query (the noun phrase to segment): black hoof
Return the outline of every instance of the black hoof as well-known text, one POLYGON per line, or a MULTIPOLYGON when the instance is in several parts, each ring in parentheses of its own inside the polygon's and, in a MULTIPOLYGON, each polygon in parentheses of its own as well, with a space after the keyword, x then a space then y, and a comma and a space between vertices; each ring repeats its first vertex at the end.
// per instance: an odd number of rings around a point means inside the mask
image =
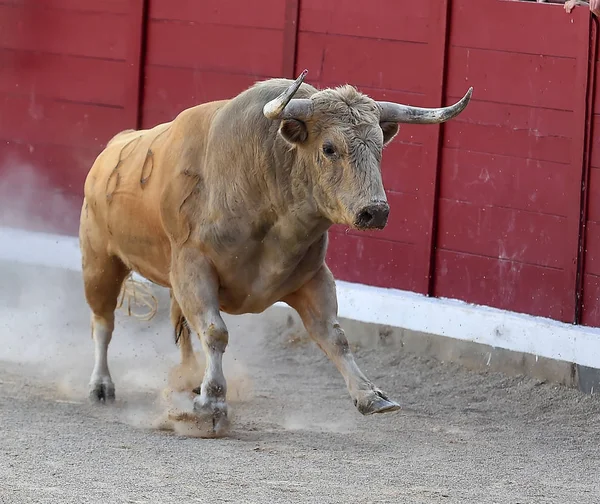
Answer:
POLYGON ((214 402, 198 397, 194 402, 194 413, 196 417, 196 424, 207 437, 223 437, 229 432, 230 424, 228 417, 228 409, 226 403, 220 401, 214 402))
POLYGON ((92 403, 114 403, 115 399, 115 388, 113 384, 101 383, 94 385, 91 389, 89 393, 89 398, 92 403))
POLYGON ((366 416, 379 413, 386 413, 396 411, 401 409, 400 405, 387 397, 385 393, 376 389, 371 391, 361 398, 355 401, 355 405, 360 413, 366 416))

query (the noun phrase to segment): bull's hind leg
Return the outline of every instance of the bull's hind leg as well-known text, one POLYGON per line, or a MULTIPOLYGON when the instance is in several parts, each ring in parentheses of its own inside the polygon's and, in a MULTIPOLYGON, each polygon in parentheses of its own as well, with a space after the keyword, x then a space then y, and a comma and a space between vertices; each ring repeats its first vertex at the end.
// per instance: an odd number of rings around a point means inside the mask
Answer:
POLYGON ((364 415, 394 411, 400 409, 400 406, 374 385, 361 371, 357 365, 348 343, 346 336, 337 319, 337 299, 335 285, 333 277, 327 266, 323 265, 320 271, 298 291, 282 300, 297 310, 310 336, 318 345, 335 365, 343 377, 351 397, 359 412, 364 415))
POLYGON ((83 271, 84 289, 87 302, 92 312, 91 322, 92 328, 92 336, 95 347, 95 362, 89 385, 89 399, 95 402, 101 401, 113 402, 115 398, 115 388, 108 368, 107 353, 114 328, 115 312, 122 284, 129 272, 125 265, 116 257, 96 253, 90 249, 86 240, 82 240, 83 271))
POLYGON ((206 360, 206 368, 200 389, 200 393, 194 400, 194 409, 199 424, 206 432, 206 436, 220 436, 227 432, 229 425, 226 398, 227 386, 223 371, 222 359, 228 343, 228 330, 221 316, 218 295, 219 284, 217 275, 209 261, 199 255, 196 249, 185 248, 173 258, 171 272, 171 284, 182 311, 190 326, 200 337, 206 360))

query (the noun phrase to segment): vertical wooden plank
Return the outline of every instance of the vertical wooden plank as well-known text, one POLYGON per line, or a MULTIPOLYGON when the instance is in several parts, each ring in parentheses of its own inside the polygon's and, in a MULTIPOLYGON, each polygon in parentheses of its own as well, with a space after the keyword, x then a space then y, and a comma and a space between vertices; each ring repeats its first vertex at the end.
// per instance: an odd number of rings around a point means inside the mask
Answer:
POLYGON ((128 38, 127 43, 127 77, 125 93, 124 115, 127 126, 134 129, 139 129, 141 126, 141 119, 143 84, 143 72, 145 56, 145 42, 147 19, 147 8, 148 0, 130 0, 130 5, 129 16, 131 29, 127 34, 128 38))
MULTIPOLYGON (((420 196, 428 224, 424 238, 424 247, 423 256, 427 262, 423 270, 422 283, 418 291, 424 294, 432 295, 434 291, 434 281, 436 230, 438 207, 439 172, 441 149, 441 134, 443 125, 427 126, 427 137, 423 144, 423 166, 430 176, 420 196)), ((429 37, 429 42, 432 57, 429 63, 433 69, 433 76, 430 82, 431 89, 427 94, 427 107, 438 107, 443 105, 445 86, 450 0, 444 0, 431 1, 431 29, 429 37)))
POLYGON ((588 70, 586 92, 586 99, 585 144, 583 150, 583 155, 581 195, 581 207, 579 227, 579 239, 577 255, 577 261, 575 311, 574 321, 577 325, 582 323, 584 298, 585 272, 585 259, 587 236, 587 227, 589 200, 589 183, 591 163, 595 103, 594 103, 596 80, 596 62, 598 55, 598 19, 594 16, 590 16, 589 29, 589 39, 587 57, 588 70))
POLYGON ((567 191, 568 197, 573 197, 575 201, 569 205, 570 212, 565 243, 568 248, 566 252, 571 259, 567 262, 565 270, 569 285, 573 285, 572 307, 568 307, 573 315, 572 322, 579 323, 581 319, 581 312, 584 258, 583 249, 585 242, 585 222, 587 218, 586 192, 589 173, 590 150, 591 146, 588 138, 593 116, 593 108, 589 109, 593 91, 590 87, 590 73, 594 73, 595 63, 589 60, 592 53, 590 45, 590 24, 589 20, 585 24, 587 28, 578 31, 577 47, 581 50, 577 60, 575 83, 573 123, 573 135, 571 151, 571 160, 574 174, 572 190, 567 191))
POLYGON ((287 78, 295 78, 296 53, 298 33, 298 25, 300 6, 300 0, 286 0, 286 5, 284 25, 283 50, 282 73, 282 77, 287 78))

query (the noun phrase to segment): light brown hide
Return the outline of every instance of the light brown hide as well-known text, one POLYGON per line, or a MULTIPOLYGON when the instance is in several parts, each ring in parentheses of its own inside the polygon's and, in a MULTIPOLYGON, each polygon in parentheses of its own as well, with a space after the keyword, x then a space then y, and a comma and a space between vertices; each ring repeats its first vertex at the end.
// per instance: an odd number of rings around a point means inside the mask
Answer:
POLYGON ((324 262, 328 229, 334 222, 361 228, 366 209, 386 210, 370 227, 382 227, 387 219, 387 204, 380 173, 381 151, 398 131, 397 123, 379 123, 379 105, 349 86, 321 91, 303 83, 295 98, 311 99, 312 114, 304 119, 269 120, 263 114, 263 106, 286 90, 292 81, 276 79, 258 84, 233 99, 208 103, 184 111, 171 122, 143 131, 127 131, 116 135, 98 157, 87 177, 81 218, 80 237, 86 298, 93 313, 93 333, 96 346, 96 363, 90 384, 91 398, 113 400, 114 389, 106 361, 106 350, 112 336, 115 303, 123 280, 132 269, 153 282, 172 289, 172 320, 178 337, 184 363, 194 358, 190 338, 190 329, 199 334, 207 359, 207 370, 195 404, 196 412, 216 434, 227 429, 226 385, 221 366, 229 335, 219 311, 235 314, 258 313, 280 300, 286 301, 299 312, 312 337, 338 367, 361 414, 392 411, 398 408, 358 370, 338 322, 334 280, 324 262))

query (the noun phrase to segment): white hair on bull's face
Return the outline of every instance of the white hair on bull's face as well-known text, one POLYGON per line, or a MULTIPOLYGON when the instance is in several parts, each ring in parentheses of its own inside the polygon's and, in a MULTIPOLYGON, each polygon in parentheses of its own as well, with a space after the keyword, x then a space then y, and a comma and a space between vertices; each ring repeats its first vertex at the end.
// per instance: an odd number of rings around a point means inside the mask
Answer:
POLYGON ((340 124, 356 125, 363 124, 378 124, 380 116, 380 111, 375 101, 366 95, 360 92, 354 87, 350 85, 345 85, 334 88, 326 89, 314 94, 311 98, 314 105, 313 114, 326 116, 328 120, 333 120, 340 124))

